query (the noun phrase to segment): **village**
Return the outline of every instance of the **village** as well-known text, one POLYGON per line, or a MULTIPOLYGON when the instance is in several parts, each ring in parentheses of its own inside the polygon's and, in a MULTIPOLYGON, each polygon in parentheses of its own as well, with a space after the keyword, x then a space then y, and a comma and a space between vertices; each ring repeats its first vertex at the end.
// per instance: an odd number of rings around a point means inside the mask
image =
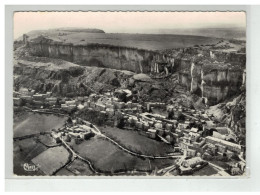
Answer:
POLYGON ((14 90, 14 109, 26 109, 34 112, 45 113, 52 113, 68 115, 69 118, 61 129, 52 129, 51 134, 56 143, 64 142, 68 144, 73 141, 77 144, 92 137, 101 134, 95 125, 109 126, 136 131, 141 135, 171 145, 175 151, 171 156, 183 156, 174 168, 178 170, 180 175, 189 175, 202 168, 209 163, 214 165, 214 161, 222 161, 230 163, 228 170, 221 168, 220 169, 227 172, 231 175, 242 175, 245 171, 245 148, 236 142, 236 137, 232 130, 226 126, 221 126, 213 120, 214 116, 210 116, 203 110, 196 110, 185 107, 177 103, 168 104, 157 102, 146 102, 142 104, 135 102, 131 90, 125 89, 118 89, 101 94, 92 93, 91 95, 87 96, 72 98, 60 98, 52 96, 51 91, 44 94, 39 94, 30 89, 23 88, 16 92, 14 90), (98 118, 89 117, 82 119, 82 113, 94 113, 98 118))

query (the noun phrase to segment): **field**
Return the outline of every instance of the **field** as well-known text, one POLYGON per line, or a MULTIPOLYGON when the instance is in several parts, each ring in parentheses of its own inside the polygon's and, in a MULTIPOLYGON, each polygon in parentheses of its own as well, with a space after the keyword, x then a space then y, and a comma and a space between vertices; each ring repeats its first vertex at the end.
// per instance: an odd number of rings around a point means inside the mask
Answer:
POLYGON ((76 175, 88 176, 93 174, 93 173, 89 167, 90 166, 86 163, 80 160, 76 159, 71 163, 71 164, 66 167, 67 169, 68 170, 76 175))
POLYGON ((28 139, 21 140, 15 141, 14 142, 13 156, 14 170, 14 174, 21 175, 43 175, 45 174, 41 171, 40 170, 32 172, 25 171, 23 167, 24 163, 33 164, 31 161, 31 159, 35 157, 47 149, 47 147, 46 147, 40 143, 38 143, 32 138, 28 139))
POLYGON ((55 141, 51 136, 50 134, 45 134, 47 135, 40 135, 39 137, 39 141, 46 146, 49 147, 57 146, 58 145, 55 141))
MULTIPOLYGON (((200 36, 184 35, 177 35, 155 34, 138 34, 116 33, 96 33, 78 32, 74 32, 50 30, 43 31, 33 31, 28 33, 29 39, 33 39, 42 34, 47 36, 52 39, 56 41, 61 41, 66 43, 81 44, 86 44, 93 43, 113 45, 125 47, 129 47, 150 50, 161 50, 175 48, 179 48, 188 47, 196 45, 207 44, 212 44, 216 43, 221 39, 217 38, 200 36)), ((21 41, 21 38, 17 39, 21 41)))
POLYGON ((115 127, 111 127, 107 126, 108 127, 99 127, 99 128, 104 134, 118 142, 130 150, 147 155, 152 155, 157 156, 161 155, 161 156, 169 154, 174 152, 174 148, 171 146, 163 142, 159 142, 157 141, 141 135, 138 132, 130 130, 123 130, 115 127))
POLYGON ((193 176, 209 176, 214 175, 218 173, 218 171, 211 166, 209 165, 206 166, 199 170, 193 173, 193 176))
POLYGON ((174 163, 174 160, 170 159, 160 160, 156 160, 144 159, 133 156, 121 150, 116 146, 107 140, 103 138, 96 136, 87 141, 83 141, 81 144, 77 145, 71 142, 73 150, 77 152, 82 157, 91 161, 96 169, 102 172, 109 174, 128 171, 150 171, 156 167, 161 168, 168 166, 174 163))
POLYGON ((146 171, 150 170, 150 168, 149 163, 147 159, 141 159, 131 155, 119 149, 119 148, 108 141, 103 139, 103 138, 94 137, 87 141, 83 141, 81 144, 77 145, 73 145, 73 149, 81 156, 86 159, 90 160, 94 165, 94 167, 102 172, 104 172, 110 174, 123 171, 128 171, 137 170, 146 171))
POLYGON ((48 114, 30 113, 26 113, 27 116, 21 116, 21 120, 17 119, 16 120, 14 123, 14 129, 13 127, 14 137, 20 137, 32 134, 34 134, 42 132, 49 131, 54 128, 55 129, 62 127, 66 119, 66 117, 62 117, 50 114, 46 115, 48 114))
POLYGON ((69 153, 63 146, 59 146, 59 147, 50 148, 45 151, 31 160, 35 164, 39 164, 41 170, 47 175, 52 175, 56 171, 67 163, 70 155, 69 153))

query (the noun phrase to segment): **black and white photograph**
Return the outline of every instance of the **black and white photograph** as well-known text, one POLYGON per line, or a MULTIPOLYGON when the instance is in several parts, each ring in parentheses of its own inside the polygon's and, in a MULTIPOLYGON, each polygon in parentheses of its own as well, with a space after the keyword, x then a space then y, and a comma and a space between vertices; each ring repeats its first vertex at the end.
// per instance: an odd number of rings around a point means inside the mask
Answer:
POLYGON ((58 176, 76 177, 88 176, 94 178, 100 176, 155 177, 160 178, 167 177, 174 178, 178 177, 231 178, 248 176, 247 168, 246 87, 247 54, 246 41, 247 12, 243 11, 175 11, 115 11, 18 11, 13 13, 13 85, 12 92, 13 108, 13 136, 12 140, 13 150, 13 176, 50 176, 54 178, 58 176))

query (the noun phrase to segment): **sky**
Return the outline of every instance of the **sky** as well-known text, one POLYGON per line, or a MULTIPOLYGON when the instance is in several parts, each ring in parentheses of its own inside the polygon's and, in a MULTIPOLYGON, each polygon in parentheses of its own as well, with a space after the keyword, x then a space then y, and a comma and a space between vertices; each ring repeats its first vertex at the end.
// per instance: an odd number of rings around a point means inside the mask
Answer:
POLYGON ((221 28, 246 27, 246 14, 243 12, 16 12, 14 15, 14 37, 15 39, 21 36, 22 34, 27 33, 32 30, 42 30, 54 28, 67 27, 94 28, 101 29, 108 33, 156 33, 155 29, 174 29, 179 28, 183 29, 196 28, 221 28))

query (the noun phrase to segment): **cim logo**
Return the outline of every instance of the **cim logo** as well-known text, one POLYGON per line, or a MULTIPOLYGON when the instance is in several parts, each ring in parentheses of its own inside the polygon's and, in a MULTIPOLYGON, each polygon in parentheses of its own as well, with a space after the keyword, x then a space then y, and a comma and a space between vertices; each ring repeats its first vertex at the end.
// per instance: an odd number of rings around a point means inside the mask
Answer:
POLYGON ((26 171, 35 172, 33 171, 38 171, 40 166, 41 165, 31 165, 27 163, 24 163, 23 166, 24 170, 26 171))

